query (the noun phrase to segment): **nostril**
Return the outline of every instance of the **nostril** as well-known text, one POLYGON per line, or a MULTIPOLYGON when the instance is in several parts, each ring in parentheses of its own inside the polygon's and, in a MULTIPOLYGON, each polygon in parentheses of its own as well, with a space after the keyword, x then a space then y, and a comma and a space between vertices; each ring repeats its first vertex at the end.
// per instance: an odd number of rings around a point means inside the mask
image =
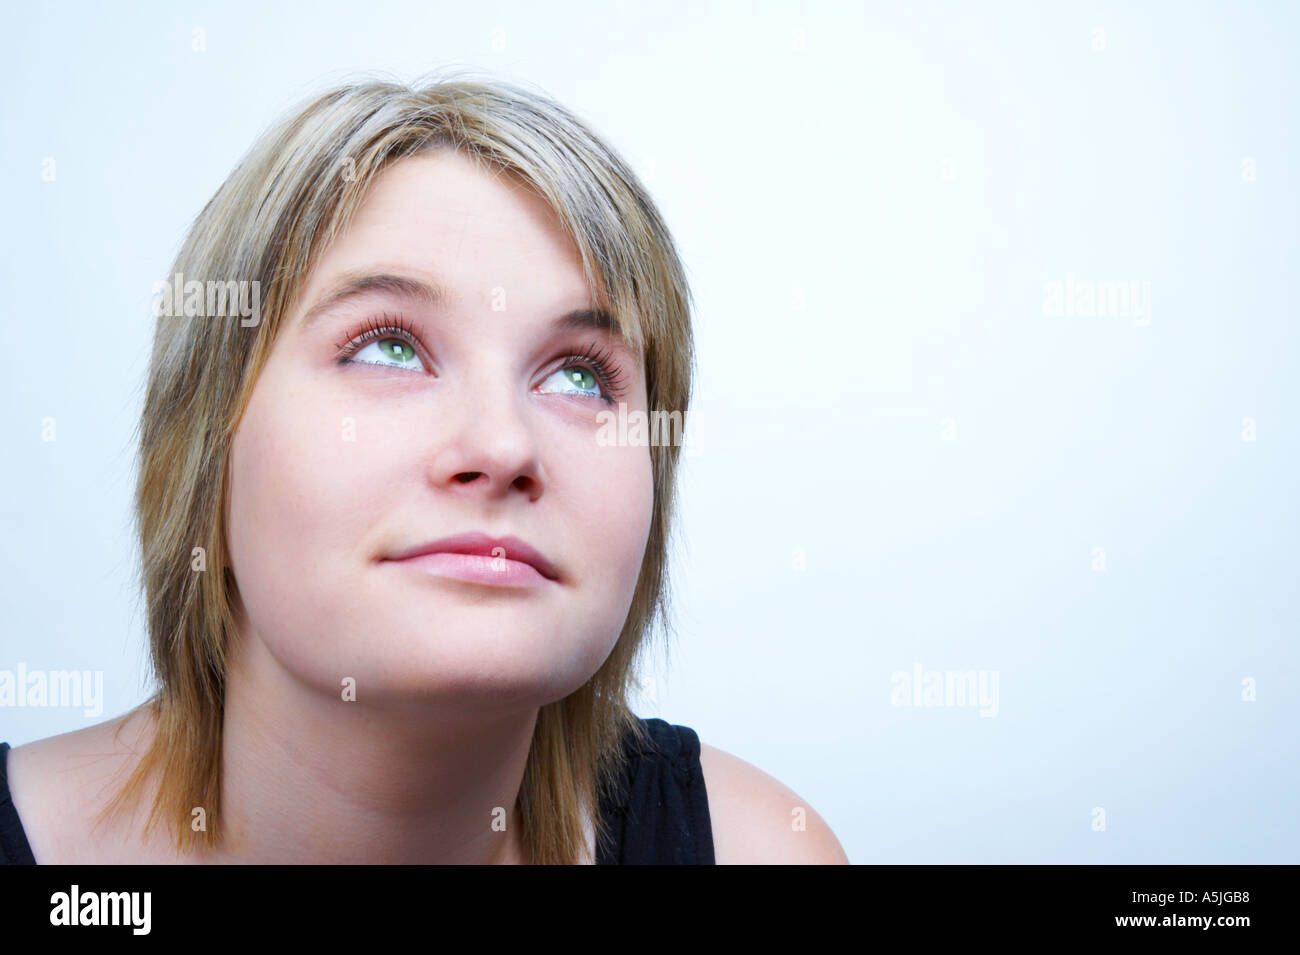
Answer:
POLYGON ((481 472, 467 472, 458 475, 457 478, 461 483, 468 483, 474 480, 479 476, 481 472))

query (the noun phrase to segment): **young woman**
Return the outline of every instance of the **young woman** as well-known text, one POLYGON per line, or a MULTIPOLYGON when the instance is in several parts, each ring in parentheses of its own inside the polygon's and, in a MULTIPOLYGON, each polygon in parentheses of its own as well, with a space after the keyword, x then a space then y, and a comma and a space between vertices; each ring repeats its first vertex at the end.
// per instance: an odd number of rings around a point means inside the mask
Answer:
POLYGON ((137 512, 156 694, 133 712, 89 728, 0 752, 0 855, 35 863, 313 863, 848 862, 829 827, 790 790, 744 761, 703 744, 689 728, 635 717, 626 701, 635 661, 657 620, 667 624, 667 562, 679 444, 653 429, 609 431, 609 416, 688 411, 693 359, 689 291, 670 233, 633 172, 574 115, 542 95, 500 81, 457 77, 412 87, 377 82, 346 85, 317 98, 261 137, 196 219, 163 289, 141 428, 137 512))

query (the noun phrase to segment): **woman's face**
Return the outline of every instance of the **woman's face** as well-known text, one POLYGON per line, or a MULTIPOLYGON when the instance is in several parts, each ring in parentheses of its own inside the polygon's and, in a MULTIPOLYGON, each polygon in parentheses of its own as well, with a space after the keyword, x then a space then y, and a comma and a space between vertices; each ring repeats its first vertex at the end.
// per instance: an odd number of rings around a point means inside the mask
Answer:
POLYGON ((609 654, 625 622, 647 542, 653 503, 652 464, 645 444, 613 446, 597 442, 602 410, 647 411, 643 362, 613 332, 556 323, 563 315, 587 308, 587 287, 577 252, 544 202, 509 178, 488 176, 456 152, 401 159, 377 178, 349 228, 315 266, 279 333, 235 435, 230 455, 229 542, 244 613, 244 636, 259 640, 291 675, 331 695, 351 676, 359 702, 447 702, 491 708, 544 705, 572 693, 592 676, 609 654), (496 539, 513 534, 550 560, 558 579, 538 577, 525 586, 502 586, 519 565, 486 559, 503 583, 471 582, 437 572, 437 567, 389 559, 442 537, 478 531, 496 539), (379 274, 441 289, 436 300, 385 280, 319 309, 351 280, 379 274), (607 354, 612 389, 586 360, 571 360, 582 353, 607 354), (369 326, 399 328, 364 337, 369 326))

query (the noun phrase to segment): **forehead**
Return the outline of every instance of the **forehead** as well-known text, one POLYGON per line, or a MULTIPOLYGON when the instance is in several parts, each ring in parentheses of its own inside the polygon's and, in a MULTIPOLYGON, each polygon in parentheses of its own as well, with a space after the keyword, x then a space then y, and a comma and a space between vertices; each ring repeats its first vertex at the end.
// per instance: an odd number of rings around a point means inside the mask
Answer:
MULTIPOLYGON (((607 329, 619 337, 620 323, 602 309, 589 310, 588 287, 578 249, 547 202, 514 176, 481 169, 473 160, 451 150, 401 159, 376 176, 346 229, 313 267, 294 311, 300 324, 310 323, 335 304, 365 294, 387 294, 437 310, 464 309, 500 311, 519 309, 546 319, 559 316, 558 327, 607 329)), ((639 350, 628 340, 625 349, 635 356, 639 350)))
POLYGON ((376 176, 347 228, 321 261, 317 272, 353 270, 378 262, 405 263, 411 268, 438 274, 453 293, 466 289, 496 289, 508 300, 518 294, 530 299, 586 298, 588 289, 578 250, 545 200, 512 176, 482 170, 470 159, 452 150, 401 159, 376 176))

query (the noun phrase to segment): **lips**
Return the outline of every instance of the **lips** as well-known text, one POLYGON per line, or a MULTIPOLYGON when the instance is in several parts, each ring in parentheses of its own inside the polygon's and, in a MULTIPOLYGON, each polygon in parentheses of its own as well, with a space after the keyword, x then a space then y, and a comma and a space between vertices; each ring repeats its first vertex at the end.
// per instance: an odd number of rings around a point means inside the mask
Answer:
POLYGON ((386 558, 391 561, 398 561, 435 553, 452 553, 505 559, 531 565, 543 576, 554 581, 559 581, 558 571, 548 559, 525 541, 513 536, 496 538, 480 532, 471 532, 447 537, 414 546, 386 558))

